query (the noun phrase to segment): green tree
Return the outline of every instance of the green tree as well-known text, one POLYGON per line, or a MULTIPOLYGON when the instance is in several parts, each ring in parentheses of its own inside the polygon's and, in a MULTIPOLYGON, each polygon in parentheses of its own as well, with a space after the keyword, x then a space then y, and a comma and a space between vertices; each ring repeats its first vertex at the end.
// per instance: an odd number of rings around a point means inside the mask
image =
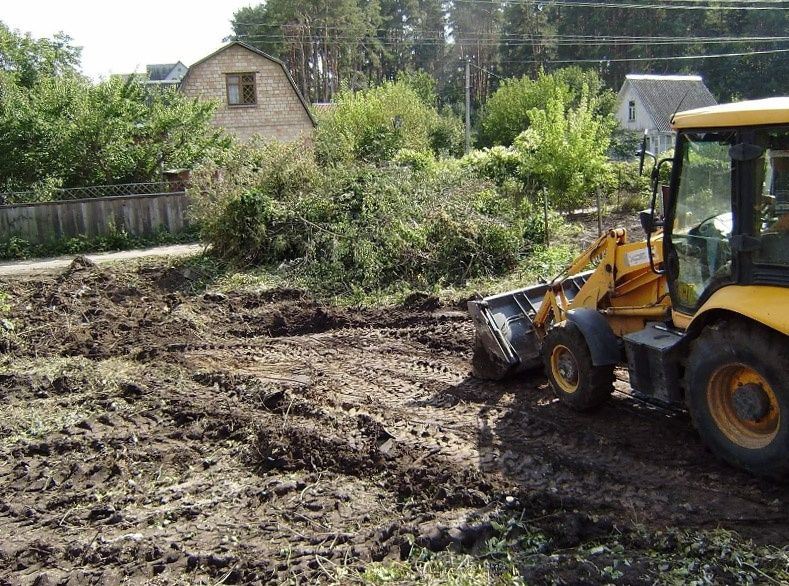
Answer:
POLYGON ((505 80, 485 105, 479 119, 478 144, 483 147, 497 145, 510 145, 521 132, 529 127, 532 109, 545 109, 550 99, 557 99, 563 103, 578 105, 584 92, 593 97, 596 114, 605 115, 612 113, 616 102, 616 95, 606 88, 595 71, 571 67, 548 74, 540 71, 536 79, 525 77, 505 80))
POLYGON ((446 129, 447 120, 439 115, 436 109, 426 104, 421 96, 407 83, 402 82, 387 82, 378 87, 358 92, 344 91, 337 98, 337 105, 322 117, 319 123, 315 138, 316 153, 321 160, 328 163, 345 163, 361 161, 378 163, 391 160, 401 148, 428 153, 431 149, 455 151, 456 147, 451 143, 460 139, 459 127, 446 129))
POLYGON ((212 153, 212 149, 225 147, 229 141, 210 122, 214 104, 189 99, 174 90, 146 92, 142 84, 114 79, 94 85, 77 76, 43 78, 31 88, 16 85, 6 76, 0 82, 4 98, 0 103, 0 140, 5 146, 5 156, 0 159, 0 186, 7 190, 23 190, 45 185, 69 187, 102 184, 151 181, 159 179, 161 168, 189 167, 212 153))
POLYGON ((428 72, 421 71, 401 71, 397 76, 396 81, 404 84, 412 88, 427 106, 434 107, 438 104, 437 82, 428 72))
POLYGON ((0 142, 4 147, 4 156, 0 158, 0 190, 34 190, 37 197, 46 197, 48 188, 158 180, 163 167, 190 167, 219 148, 227 147, 228 139, 209 122, 215 105, 189 99, 174 90, 148 92, 140 82, 113 79, 95 85, 78 73, 80 49, 70 46, 70 39, 61 33, 50 39, 38 39, 12 31, 0 22, 0 142))
MULTIPOLYGON (((355 0, 270 0, 264 4, 240 9, 233 15, 232 24, 235 38, 283 60, 291 71, 303 95, 313 102, 328 102, 339 90, 342 82, 358 86, 358 76, 370 62, 370 52, 367 48, 367 42, 374 38, 381 21, 378 0, 359 1, 355 0)), ((373 50, 379 49, 375 44, 373 50)))
POLYGON ((611 169, 606 154, 615 123, 612 117, 604 117, 596 113, 596 100, 584 87, 577 107, 557 96, 549 98, 545 109, 532 109, 529 114, 532 125, 515 140, 515 147, 521 158, 520 173, 538 188, 547 188, 552 205, 567 211, 583 206, 596 187, 605 184, 611 169))
MULTIPOLYGON (((502 16, 502 3, 497 0, 489 2, 450 2, 447 17, 447 22, 452 34, 452 44, 446 58, 454 64, 467 60, 471 61, 471 97, 474 111, 485 102, 494 89, 494 84, 499 58, 498 44, 500 39, 502 16)), ((462 68, 448 67, 445 72, 449 75, 448 82, 462 89, 464 82, 462 68)))
POLYGON ((13 83, 29 88, 42 79, 69 74, 76 75, 82 49, 72 46, 70 37, 62 33, 58 33, 51 39, 42 38, 37 40, 29 34, 22 34, 17 31, 13 31, 0 21, 0 72, 5 72, 12 77, 13 83))
POLYGON ((548 66, 547 62, 556 57, 557 43, 555 37, 558 14, 551 1, 537 3, 527 2, 516 2, 507 4, 504 9, 500 47, 501 69, 512 77, 528 75, 534 78, 548 66))

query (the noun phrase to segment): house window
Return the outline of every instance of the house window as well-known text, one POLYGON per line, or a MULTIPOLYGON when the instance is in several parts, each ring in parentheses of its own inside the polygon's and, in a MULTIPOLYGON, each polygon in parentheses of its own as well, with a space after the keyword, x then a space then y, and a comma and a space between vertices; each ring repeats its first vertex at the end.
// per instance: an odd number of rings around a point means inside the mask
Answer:
POLYGON ((636 118, 636 105, 635 101, 629 101, 628 108, 628 121, 631 122, 635 122, 636 118))
POLYGON ((226 77, 228 104, 232 106, 253 105, 257 104, 257 99, 255 77, 255 73, 242 73, 238 74, 228 74, 226 77))

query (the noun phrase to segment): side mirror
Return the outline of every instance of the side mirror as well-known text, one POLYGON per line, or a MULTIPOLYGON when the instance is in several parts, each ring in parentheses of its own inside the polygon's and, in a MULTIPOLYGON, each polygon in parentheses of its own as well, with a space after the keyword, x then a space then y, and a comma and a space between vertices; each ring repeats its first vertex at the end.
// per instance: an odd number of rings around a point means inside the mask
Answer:
POLYGON ((655 154, 647 150, 647 139, 648 129, 645 129, 642 141, 639 150, 635 153, 639 160, 639 175, 643 175, 643 171, 646 157, 650 157, 654 160, 653 167, 657 164, 657 158, 655 154))
POLYGON ((644 210, 639 212, 639 217, 642 228, 646 234, 651 234, 655 232, 657 227, 657 223, 651 210, 644 210))

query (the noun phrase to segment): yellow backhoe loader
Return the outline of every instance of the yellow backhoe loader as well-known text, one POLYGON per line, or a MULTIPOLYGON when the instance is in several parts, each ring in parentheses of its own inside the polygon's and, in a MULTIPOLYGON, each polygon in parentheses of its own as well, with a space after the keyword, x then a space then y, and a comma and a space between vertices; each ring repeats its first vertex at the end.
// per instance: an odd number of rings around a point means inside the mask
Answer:
POLYGON ((775 477, 789 477, 789 97, 728 104, 676 113, 671 122, 677 133, 674 157, 653 163, 651 209, 640 213, 647 240, 631 243, 625 230, 616 228, 603 235, 559 276, 545 284, 468 302, 476 332, 473 368, 475 376, 495 379, 542 364, 556 395, 571 408, 584 411, 595 408, 613 392, 614 366, 627 363, 632 390, 657 400, 686 406, 703 441, 721 458, 752 473, 775 477), (663 193, 662 210, 657 209, 660 170, 664 164, 671 164, 671 183, 663 193))

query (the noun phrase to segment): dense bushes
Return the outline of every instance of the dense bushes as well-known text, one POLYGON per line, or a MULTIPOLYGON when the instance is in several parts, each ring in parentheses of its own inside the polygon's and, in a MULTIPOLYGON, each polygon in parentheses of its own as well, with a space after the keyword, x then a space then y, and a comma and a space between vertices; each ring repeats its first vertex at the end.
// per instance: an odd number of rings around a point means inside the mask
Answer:
POLYGON ((174 90, 147 91, 141 83, 113 78, 95 85, 75 72, 79 62, 79 50, 69 46, 67 37, 57 36, 52 40, 36 40, 11 31, 0 22, 0 142, 3 146, 3 155, 0 159, 0 191, 32 191, 36 199, 47 199, 53 188, 136 182, 159 181, 162 168, 188 168, 212 153, 215 147, 225 148, 228 142, 210 122, 214 105, 191 100, 174 90))
POLYGON ((499 146, 474 153, 464 158, 464 162, 480 176, 489 178, 500 184, 508 177, 518 181, 525 194, 535 199, 540 191, 547 190, 552 206, 567 211, 586 206, 590 197, 598 187, 603 187, 611 182, 611 167, 605 154, 609 145, 614 120, 597 114, 597 100, 584 88, 577 106, 571 106, 559 96, 549 99, 543 109, 533 108, 528 112, 531 125, 516 138, 512 147, 507 148, 499 146))
POLYGON ((583 70, 577 67, 568 67, 550 74, 540 73, 536 80, 525 77, 504 80, 498 90, 488 99, 480 115, 477 144, 482 147, 488 147, 496 145, 510 146, 520 134, 531 125, 533 112, 547 109, 550 102, 558 101, 564 105, 566 109, 578 107, 584 96, 594 104, 594 114, 605 117, 612 114, 616 99, 615 95, 605 87, 596 72, 592 70, 583 70))
POLYGON ((0 162, 0 189, 11 190, 34 189, 38 186, 67 187, 158 180, 161 168, 188 168, 204 157, 214 147, 227 145, 225 140, 209 122, 213 109, 211 104, 192 101, 175 91, 158 91, 148 95, 140 84, 123 82, 116 79, 93 85, 77 77, 46 78, 29 89, 11 83, 8 76, 2 76, 0 82, 3 98, 0 102, 0 138, 6 153, 0 162))
POLYGON ((360 164, 320 169, 308 153, 297 147, 271 144, 239 149, 226 161, 221 175, 211 164, 196 172, 194 180, 195 213, 203 229, 203 237, 221 257, 243 264, 263 263, 290 270, 317 285, 335 290, 376 290, 402 285, 421 287, 461 283, 473 277, 502 274, 515 266, 529 243, 542 241, 542 222, 536 222, 528 204, 500 194, 492 183, 474 178, 457 164, 436 162, 422 170, 391 166, 383 168, 360 164), (299 177, 299 182, 282 181, 283 175, 299 177))
POLYGON ((605 191, 609 201, 615 208, 625 211, 636 211, 648 208, 651 193, 650 184, 650 174, 648 166, 643 172, 639 174, 639 163, 635 161, 625 162, 619 161, 612 163, 612 171, 609 175, 609 179, 605 186, 605 191))
POLYGON ((415 81, 409 81, 388 82, 378 87, 358 92, 345 91, 339 95, 333 108, 321 116, 315 139, 316 153, 320 161, 331 164, 347 164, 355 162, 378 163, 389 161, 403 148, 439 154, 457 154, 461 147, 462 139, 462 125, 451 113, 439 114, 433 106, 425 102, 425 88, 417 92, 412 85, 415 81))

